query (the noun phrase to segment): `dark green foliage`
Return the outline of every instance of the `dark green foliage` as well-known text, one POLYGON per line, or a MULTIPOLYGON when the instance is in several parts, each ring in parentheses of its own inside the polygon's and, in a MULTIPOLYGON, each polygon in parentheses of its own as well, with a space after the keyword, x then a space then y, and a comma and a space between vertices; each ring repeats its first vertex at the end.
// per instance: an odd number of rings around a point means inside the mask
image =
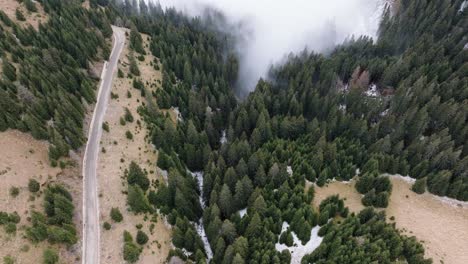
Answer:
POLYGON ((132 161, 129 166, 128 170, 125 171, 126 178, 129 185, 137 185, 144 191, 148 190, 150 182, 145 172, 141 169, 139 165, 132 161))
POLYGON ((433 263, 423 257, 424 251, 423 247, 415 239, 400 235, 398 231, 391 225, 384 222, 385 217, 382 213, 377 213, 370 208, 361 211, 357 216, 352 215, 347 217, 341 224, 331 222, 321 229, 326 231, 321 233, 324 239, 318 248, 312 253, 306 256, 302 259, 302 263, 327 263, 330 261, 336 263, 346 262, 347 263, 389 263, 401 259, 406 259, 410 263, 433 263))
POLYGON ((138 261, 141 251, 141 250, 135 243, 131 242, 126 242, 124 243, 123 252, 123 256, 124 260, 129 262, 130 263, 134 263, 138 261))
POLYGON ((140 34, 134 26, 132 28, 131 26, 130 37, 130 48, 139 53, 145 55, 146 53, 143 47, 143 42, 142 38, 140 34))
POLYGON ((26 9, 30 12, 36 12, 38 11, 35 3, 31 0, 23 0, 24 5, 25 3, 26 9))
POLYGON ((3 259, 3 264, 15 264, 16 260, 12 256, 8 255, 6 256, 4 256, 3 259))
POLYGON ((134 121, 134 120, 133 116, 128 108, 125 108, 125 111, 124 118, 126 122, 130 122, 130 123, 134 121))
POLYGON ((123 258, 130 263, 134 263, 134 262, 138 261, 139 257, 141 253, 141 248, 133 242, 133 238, 129 232, 125 230, 123 234, 124 241, 123 252, 123 258))
POLYGON ((128 188, 128 192, 127 203, 131 210, 136 213, 142 213, 154 211, 143 191, 139 185, 129 185, 128 188))
POLYGON ((45 191, 44 200, 44 205, 45 215, 41 213, 34 211, 31 214, 31 218, 32 226, 26 229, 26 236, 32 241, 37 243, 45 240, 46 238, 51 243, 63 243, 71 246, 77 242, 77 234, 76 229, 72 220, 73 216, 74 208, 71 195, 62 185, 49 185, 45 191))
POLYGON ((134 139, 133 138, 133 135, 128 129, 125 134, 126 138, 130 140, 134 139))
POLYGON ((139 245, 143 245, 147 243, 148 241, 148 236, 143 231, 139 230, 138 231, 136 237, 136 241, 139 245))
POLYGON ((110 215, 112 220, 116 222, 121 222, 123 220, 123 216, 120 211, 119 208, 111 208, 110 215))
POLYGON ((54 249, 48 248, 44 250, 43 255, 43 264, 55 264, 59 262, 59 256, 57 252, 54 249))
POLYGON ((413 184, 411 189, 416 193, 421 194, 425 192, 426 184, 426 178, 419 178, 421 179, 417 179, 415 183, 413 184))
POLYGON ((17 229, 16 224, 9 222, 11 223, 8 223, 4 225, 4 229, 7 234, 11 234, 16 232, 17 229))
POLYGON ((10 197, 11 195, 14 198, 16 198, 19 194, 20 191, 18 187, 12 186, 9 190, 10 197))
MULTIPOLYGON (((364 195, 364 204, 386 208, 392 187, 389 178, 380 173, 408 175, 417 178, 426 177, 428 191, 464 200, 468 199, 466 171, 466 109, 462 107, 465 96, 466 79, 462 72, 463 37, 467 33, 455 11, 454 3, 438 6, 427 1, 403 1, 400 11, 383 19, 381 33, 383 38, 376 43, 368 37, 360 37, 334 49, 328 56, 304 52, 271 69, 268 81, 260 80, 255 90, 238 103, 230 90, 237 74, 237 63, 229 44, 231 36, 211 30, 210 22, 186 18, 172 9, 164 12, 155 6, 145 4, 142 12, 129 3, 117 12, 130 20, 138 31, 152 36, 150 49, 162 66, 162 84, 153 94, 157 99, 157 107, 145 107, 141 113, 151 130, 151 139, 161 154, 158 165, 168 172, 167 182, 160 183, 156 191, 149 191, 148 200, 165 214, 174 228, 173 245, 194 253, 188 259, 195 262, 200 256, 193 223, 203 217, 203 224, 213 252, 213 263, 275 263, 288 262, 292 256, 286 252, 276 252, 273 241, 289 241, 289 233, 294 232, 303 243, 309 241, 312 227, 321 224, 320 234, 325 236, 322 248, 312 253, 302 262, 329 263, 387 263, 405 259, 410 263, 426 263, 420 243, 399 234, 392 226, 385 224, 383 215, 375 213, 370 207, 357 216, 349 214, 339 197, 332 197, 322 204, 318 213, 310 207, 312 193, 304 192, 306 180, 314 182, 321 186, 332 180, 349 180, 357 175, 357 190, 364 195), (430 32, 444 37, 419 36, 426 16, 440 21, 444 33, 430 32), (175 126, 165 110, 176 106, 182 116, 175 126), (447 10, 453 19, 433 18, 434 10, 447 10), (370 97, 363 92, 374 84, 382 96, 370 97), (420 18, 415 26, 403 29, 404 21, 413 20, 414 15, 420 18), (289 222, 290 230, 281 234, 282 222, 289 222), (246 208, 248 213, 241 218, 237 212, 246 208), (417 6, 427 14, 414 14, 417 6), (427 56, 427 48, 437 55, 427 56), (187 171, 203 171, 203 174, 193 174, 187 171), (398 38, 411 39, 400 44, 398 38), (221 143, 220 138, 224 133, 227 140, 221 143), (202 177, 201 191, 197 185, 202 177), (202 201, 198 203, 198 195, 202 195, 202 201)), ((141 89, 138 79, 134 79, 134 86, 141 89)), ((129 61, 136 60, 132 53, 129 61)))
POLYGON ((124 78, 124 74, 122 70, 119 68, 118 71, 118 78, 124 78))
POLYGON ((104 222, 103 224, 103 228, 106 230, 110 230, 111 228, 111 224, 107 222, 104 222))
MULTIPOLYGON (((109 37, 112 33, 109 22, 101 10, 85 10, 78 1, 72 1, 66 5, 51 0, 36 2, 29 0, 22 0, 28 12, 37 12, 37 6, 42 4, 48 15, 47 22, 40 25, 37 31, 30 27, 24 27, 16 25, 1 12, 0 17, 3 22, 0 37, 3 76, 0 80, 0 131, 10 128, 30 133, 37 139, 49 140, 50 144, 49 156, 52 161, 67 155, 70 148, 77 149, 84 143, 83 131, 83 120, 85 113, 84 102, 93 103, 95 99, 94 91, 96 84, 86 72, 91 62, 99 59, 98 54, 99 49, 108 50, 107 44, 104 40, 103 35, 109 37), (11 27, 8 31, 4 26, 11 27), (5 56, 8 52, 12 56, 5 56), (17 37, 19 44, 13 35, 17 37)), ((17 12, 17 16, 21 20, 22 13, 17 12)))
POLYGON ((125 230, 123 234, 124 243, 125 242, 132 242, 133 240, 133 238, 131 234, 129 234, 131 233, 125 230))
POLYGON ((24 21, 26 20, 23 13, 22 12, 18 7, 15 12, 16 19, 20 21, 24 21))
POLYGON ((103 130, 107 132, 109 132, 110 131, 108 122, 103 122, 102 125, 103 130))
POLYGON ((130 65, 129 68, 131 74, 135 76, 140 76, 140 71, 138 67, 137 63, 133 54, 134 53, 130 53, 129 58, 130 65))
POLYGON ((30 192, 35 193, 39 191, 40 189, 40 184, 37 180, 33 179, 30 179, 28 183, 28 188, 30 192))

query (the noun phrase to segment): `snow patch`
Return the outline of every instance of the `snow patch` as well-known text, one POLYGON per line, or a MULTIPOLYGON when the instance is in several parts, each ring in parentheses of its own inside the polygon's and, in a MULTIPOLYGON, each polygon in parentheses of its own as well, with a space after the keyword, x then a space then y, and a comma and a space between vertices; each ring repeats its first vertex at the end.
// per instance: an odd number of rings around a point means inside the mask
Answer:
POLYGON ((175 112, 177 116, 177 120, 182 122, 183 120, 182 116, 180 112, 179 107, 171 107, 171 109, 175 112))
POLYGON ((222 133, 222 135, 220 139, 220 143, 222 144, 227 143, 226 130, 223 130, 222 133))
POLYGON ((197 232, 201 238, 204 245, 205 250, 207 255, 208 261, 212 259, 213 257, 213 253, 206 234, 203 224, 203 220, 202 219, 199 223, 195 223, 195 225, 197 232))
POLYGON ((291 166, 287 166, 286 171, 287 169, 287 173, 290 175, 288 176, 292 176, 293 172, 292 167, 291 166))
POLYGON ((398 178, 402 179, 402 180, 412 184, 417 180, 413 178, 412 178, 409 176, 405 176, 398 174, 388 174, 386 173, 381 175, 386 176, 398 178))
MULTIPOLYGON (((291 255, 291 264, 300 264, 302 259, 305 255, 313 252, 322 242, 323 238, 318 236, 318 232, 320 228, 319 226, 315 226, 311 231, 311 237, 309 241, 303 246, 301 241, 294 232, 291 232, 293 237, 294 243, 293 241, 293 246, 289 247, 284 244, 276 243, 275 246, 276 250, 280 252, 286 249, 290 251, 291 255)), ((282 227, 281 233, 285 232, 288 229, 289 225, 287 222, 283 222, 282 227)))
POLYGON ((343 104, 340 104, 339 106, 339 110, 343 112, 346 112, 347 106, 343 104))
POLYGON ((460 7, 459 12, 463 12, 464 10, 468 5, 468 1, 466 0, 464 1, 463 1, 460 7))
POLYGON ((168 184, 168 171, 166 170, 160 169, 162 168, 156 167, 158 168, 160 173, 163 177, 165 183, 168 184))
POLYGON ((375 97, 379 96, 379 93, 377 89, 377 85, 373 84, 371 84, 368 89, 365 93, 367 96, 371 97, 375 97))
POLYGON ((438 200, 442 202, 451 206, 456 207, 468 208, 468 201, 463 201, 457 200, 446 196, 440 197, 442 196, 438 196, 431 194, 434 197, 438 200))
POLYGON ((381 115, 383 117, 388 115, 389 111, 389 109, 385 109, 384 111, 380 113, 380 117, 381 115))
POLYGON ((245 208, 238 211, 238 212, 241 218, 243 218, 247 213, 247 208, 245 208))
MULTIPOLYGON (((210 245, 205 231, 203 222, 203 218, 201 218, 199 222, 194 224, 196 228, 197 232, 201 238, 207 255, 208 261, 212 259, 213 257, 213 253, 210 245)), ((192 175, 197 180, 199 189, 200 191, 199 201, 203 209, 206 207, 204 204, 202 196, 203 196, 203 172, 191 172, 189 171, 192 175)))

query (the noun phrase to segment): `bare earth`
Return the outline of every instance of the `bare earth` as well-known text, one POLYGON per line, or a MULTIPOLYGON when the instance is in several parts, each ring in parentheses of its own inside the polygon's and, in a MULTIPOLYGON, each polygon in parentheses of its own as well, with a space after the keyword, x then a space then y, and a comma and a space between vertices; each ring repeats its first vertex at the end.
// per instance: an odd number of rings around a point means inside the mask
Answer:
MULTIPOLYGON (((101 227, 101 236, 100 240, 101 246, 101 263, 124 263, 122 251, 123 245, 123 233, 126 229, 135 237, 137 231, 136 224, 143 224, 142 230, 149 235, 149 240, 140 256, 138 263, 164 263, 172 246, 171 241, 171 229, 164 224, 164 220, 159 216, 152 233, 148 230, 152 222, 148 220, 144 221, 144 215, 136 215, 127 211, 126 198, 127 185, 124 177, 124 170, 128 167, 130 162, 134 161, 148 171, 148 176, 151 181, 163 180, 156 166, 157 152, 147 139, 147 130, 145 123, 137 112, 137 109, 145 99, 141 97, 140 91, 133 88, 131 79, 115 77, 111 93, 118 94, 118 99, 110 99, 104 120, 109 124, 110 132, 103 131, 101 146, 106 150, 99 154, 98 169, 100 204, 100 217, 102 224, 106 221, 112 224, 112 228, 108 231, 101 227), (124 126, 120 125, 119 119, 124 115, 124 106, 130 110, 135 120, 133 123, 128 123, 124 126), (120 223, 114 223, 109 214, 112 207, 118 207, 122 213, 124 220, 120 223), (128 129, 133 135, 133 140, 128 140, 124 134, 128 129), (131 92, 131 98, 127 98, 127 91, 131 92), (137 124, 138 119, 141 123, 141 128, 137 124)), ((142 79, 148 89, 151 88, 146 83, 154 83, 161 78, 160 72, 154 70, 149 63, 155 58, 151 55, 145 55, 145 62, 138 61, 142 79)), ((127 75, 128 71, 128 38, 120 58, 119 68, 127 75)), ((148 36, 143 35, 144 41, 148 44, 148 36)))
MULTIPOLYGON (((410 190, 412 184, 401 178, 397 177, 390 177, 393 184, 393 190, 390 199, 389 205, 386 211, 387 218, 394 216, 397 229, 403 230, 406 235, 415 236, 422 241, 426 251, 426 256, 432 258, 435 263, 464 264, 468 263, 468 204, 461 202, 450 203, 442 199, 427 192, 421 195, 416 194, 410 190)), ((315 187, 316 194, 314 200, 314 206, 318 206, 321 200, 322 200, 330 195, 337 194, 346 199, 345 204, 353 211, 357 212, 364 208, 360 202, 361 196, 355 189, 353 183, 333 182, 322 188, 315 187)))
MULTIPOLYGON (((75 206, 75 215, 74 219, 79 235, 82 226, 78 224, 81 218, 81 198, 81 181, 80 174, 77 168, 67 168, 63 170, 59 168, 54 168, 49 165, 48 154, 48 142, 35 140, 31 135, 14 130, 9 130, 0 133, 0 177, 2 183, 0 186, 0 211, 11 213, 15 211, 21 216, 21 221, 17 226, 18 229, 15 235, 7 235, 2 226, 0 229, 0 259, 7 255, 13 256, 18 264, 23 263, 27 264, 39 262, 38 258, 42 258, 43 250, 50 245, 46 242, 36 245, 23 238, 25 226, 31 225, 27 218, 32 210, 43 211, 42 205, 43 201, 42 195, 36 196, 33 201, 31 194, 27 188, 29 179, 33 178, 40 182, 42 187, 45 183, 59 182, 67 187, 71 192, 73 196, 73 202, 75 206), (12 186, 18 187, 20 191, 18 196, 14 198, 8 193, 12 186), (25 252, 23 246, 29 246, 29 250, 25 252)), ((79 263, 81 253, 79 249, 79 245, 75 245, 69 251, 63 246, 50 246, 57 248, 60 253, 60 258, 63 263, 79 263)))
POLYGON ((43 8, 41 4, 37 3, 36 4, 38 11, 33 13, 28 11, 25 7, 24 4, 20 4, 19 1, 13 0, 0 0, 0 4, 1 10, 7 14, 9 18, 20 25, 24 27, 31 25, 34 29, 38 30, 39 26, 39 23, 44 23, 47 21, 48 17, 43 8), (21 10, 27 21, 18 21, 16 18, 16 9, 18 8, 21 10))

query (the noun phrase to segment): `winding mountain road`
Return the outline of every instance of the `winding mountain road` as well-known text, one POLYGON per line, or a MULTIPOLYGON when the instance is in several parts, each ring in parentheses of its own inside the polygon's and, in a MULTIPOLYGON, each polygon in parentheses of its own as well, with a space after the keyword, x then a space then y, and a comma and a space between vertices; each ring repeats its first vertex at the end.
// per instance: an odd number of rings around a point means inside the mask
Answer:
POLYGON ((124 46, 125 40, 125 31, 121 28, 113 27, 113 47, 109 61, 104 64, 98 95, 89 131, 88 139, 83 160, 83 231, 82 264, 98 264, 100 261, 99 257, 100 253, 100 247, 99 240, 100 232, 98 190, 98 182, 96 173, 97 167, 97 163, 102 132, 102 124, 111 90, 113 79, 116 71, 119 58, 124 46))

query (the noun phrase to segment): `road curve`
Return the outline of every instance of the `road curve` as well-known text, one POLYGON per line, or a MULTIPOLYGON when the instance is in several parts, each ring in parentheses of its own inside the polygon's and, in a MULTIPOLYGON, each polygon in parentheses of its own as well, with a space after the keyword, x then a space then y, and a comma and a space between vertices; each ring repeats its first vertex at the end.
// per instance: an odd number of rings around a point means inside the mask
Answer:
POLYGON ((82 264, 99 264, 100 260, 99 238, 100 234, 99 212, 98 189, 98 182, 96 174, 97 164, 100 142, 102 131, 102 124, 111 90, 113 79, 116 71, 119 58, 125 43, 125 32, 122 28, 112 27, 114 40, 113 47, 109 61, 104 64, 97 99, 90 126, 88 139, 83 160, 83 231, 82 264))

